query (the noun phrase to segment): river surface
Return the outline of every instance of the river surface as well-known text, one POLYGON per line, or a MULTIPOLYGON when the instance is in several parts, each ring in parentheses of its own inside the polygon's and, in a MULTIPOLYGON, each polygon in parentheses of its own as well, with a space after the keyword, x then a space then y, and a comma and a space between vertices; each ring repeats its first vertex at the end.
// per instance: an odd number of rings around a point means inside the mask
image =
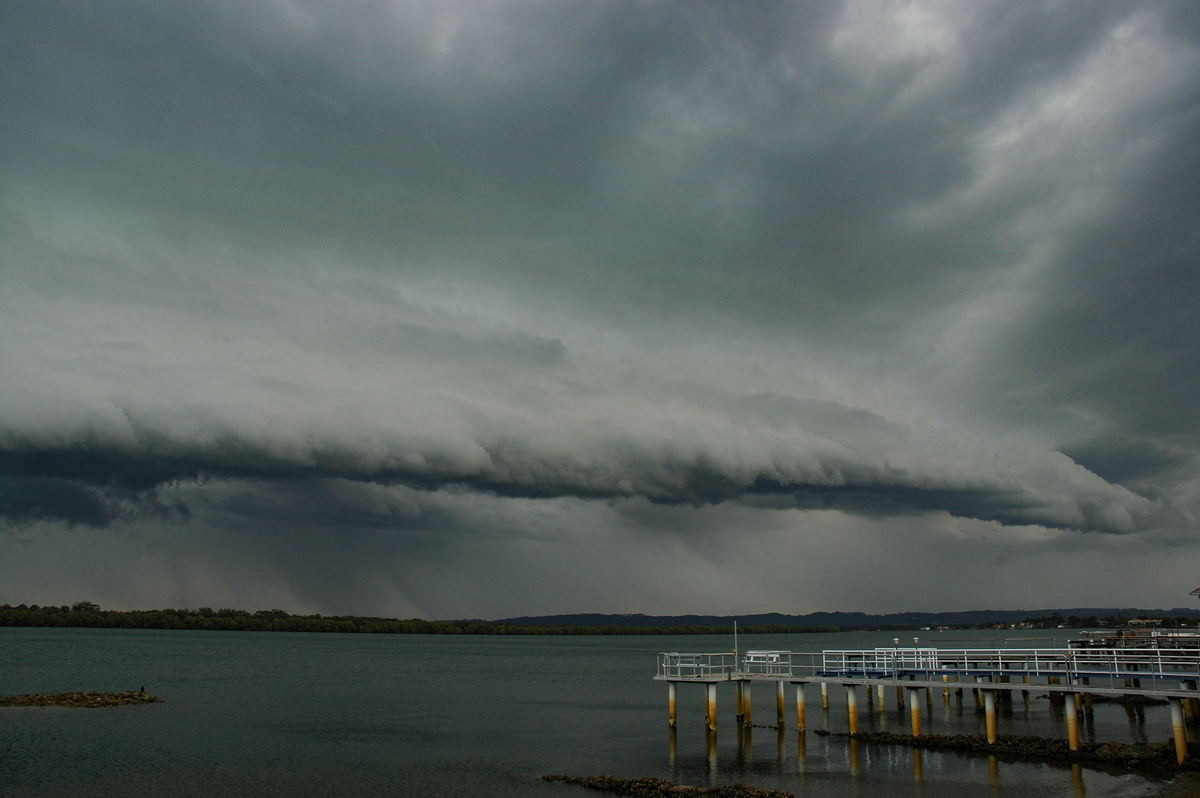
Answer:
MULTIPOLYGON (((740 738, 734 723, 733 687, 721 685, 715 747, 705 735, 702 686, 680 685, 678 733, 668 734, 666 685, 653 681, 658 651, 730 651, 732 640, 714 636, 467 636, 0 628, 0 694, 135 690, 142 687, 167 703, 106 709, 0 708, 0 797, 51 796, 550 796, 568 798, 602 794, 541 780, 543 774, 651 776, 693 785, 748 784, 785 790, 801 798, 887 795, 891 798, 1058 798, 1065 795, 1104 798, 1145 795, 1154 787, 1142 778, 1056 765, 1024 764, 847 742, 810 731, 847 729, 844 692, 832 688, 825 713, 815 684, 807 691, 808 734, 796 733, 793 691, 788 687, 786 729, 776 731, 774 686, 757 684, 753 694, 755 729, 740 738)), ((1165 706, 1134 713, 1117 706, 1096 706, 1093 719, 1082 725, 1084 739, 1135 741, 1170 739, 1170 722, 1165 706)), ((891 646, 892 632, 742 636, 739 648, 805 651, 891 646)), ((1000 717, 1000 734, 1066 735, 1048 700, 1035 694, 1028 711, 1019 700, 1000 717)), ((925 711, 924 732, 982 734, 983 718, 969 699, 946 706, 940 694, 925 711)), ((983 633, 930 633, 920 643, 946 647, 1063 646, 1066 639, 992 638, 983 633)), ((860 730, 908 730, 908 713, 897 708, 890 693, 884 712, 859 693, 860 730)))

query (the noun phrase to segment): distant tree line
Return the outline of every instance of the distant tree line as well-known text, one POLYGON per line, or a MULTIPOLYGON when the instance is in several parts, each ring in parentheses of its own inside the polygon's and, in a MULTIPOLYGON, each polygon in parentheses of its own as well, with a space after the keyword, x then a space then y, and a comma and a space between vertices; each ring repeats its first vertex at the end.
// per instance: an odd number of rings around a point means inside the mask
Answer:
MULTIPOLYGON (((659 627, 568 625, 538 626, 507 624, 478 620, 430 621, 419 619, 400 619, 365 616, 294 615, 280 609, 250 611, 225 608, 134 610, 130 611, 104 610, 95 602, 81 601, 71 605, 0 605, 0 627, 64 627, 299 632, 414 634, 535 635, 611 635, 730 634, 733 626, 681 626, 659 627)), ((760 625, 738 628, 741 634, 754 634, 840 631, 835 626, 805 627, 760 625)))
MULTIPOLYGON (((1065 617, 1056 613, 1046 616, 1026 619, 1022 624, 1028 628, 1044 629, 1065 628, 1084 628, 1091 629, 1124 627, 1143 619, 1111 615, 1099 617, 1095 615, 1083 616, 1069 615, 1065 617)), ((1164 617, 1144 622, 1147 626, 1166 628, 1195 627, 1200 623, 1200 617, 1183 615, 1164 615, 1164 617)))
MULTIPOLYGON (((454 620, 436 621, 359 616, 295 615, 281 609, 250 611, 238 609, 201 607, 197 609, 105 610, 94 602, 82 601, 69 605, 0 605, 0 627, 66 627, 347 633, 515 635, 726 635, 732 633, 733 625, 712 624, 655 626, 593 624, 520 624, 479 620, 454 620)), ((1030 617, 1019 623, 960 625, 939 628, 970 629, 996 629, 1117 628, 1127 626, 1134 618, 1115 616, 1080 616, 1055 613, 1046 616, 1030 617)), ((830 625, 811 625, 752 624, 737 627, 740 634, 830 633, 849 628, 830 625)), ((1163 627, 1198 626, 1200 617, 1178 615, 1160 618, 1163 627)), ((898 631, 916 628, 912 626, 870 626, 874 629, 898 631)))

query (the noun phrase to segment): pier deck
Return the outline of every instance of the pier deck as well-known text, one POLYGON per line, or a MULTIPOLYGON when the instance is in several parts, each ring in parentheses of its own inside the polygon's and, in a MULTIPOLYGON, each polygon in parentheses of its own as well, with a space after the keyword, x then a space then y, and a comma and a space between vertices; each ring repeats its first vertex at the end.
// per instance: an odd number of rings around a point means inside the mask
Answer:
POLYGON ((1076 711, 1066 713, 1070 748, 1078 750, 1078 715, 1087 696, 1135 696, 1164 699, 1169 703, 1176 749, 1180 763, 1186 757, 1185 715, 1196 715, 1200 701, 1200 648, 1099 648, 959 649, 894 647, 863 650, 829 650, 818 652, 763 651, 702 653, 659 653, 656 680, 668 682, 670 721, 675 726, 677 683, 698 683, 706 686, 708 728, 716 730, 716 685, 728 682, 736 685, 739 722, 750 722, 749 685, 754 682, 774 682, 777 686, 778 723, 784 723, 784 686, 796 685, 797 724, 802 732, 805 727, 805 684, 820 684, 825 705, 830 683, 845 686, 851 733, 857 730, 857 686, 882 690, 889 685, 908 697, 914 735, 920 735, 920 695, 924 691, 927 702, 938 688, 948 697, 950 690, 970 689, 985 706, 988 741, 996 740, 995 700, 998 693, 1041 692, 1070 699, 1076 711))

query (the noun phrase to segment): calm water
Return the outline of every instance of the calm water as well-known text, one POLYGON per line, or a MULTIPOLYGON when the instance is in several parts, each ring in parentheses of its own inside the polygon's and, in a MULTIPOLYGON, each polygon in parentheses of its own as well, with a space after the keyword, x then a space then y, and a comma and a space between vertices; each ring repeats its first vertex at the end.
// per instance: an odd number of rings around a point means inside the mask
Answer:
MULTIPOLYGON (((803 798, 886 795, 897 798, 1044 798, 1083 795, 1093 798, 1144 795, 1150 786, 1141 778, 925 752, 916 768, 912 750, 861 745, 853 752, 845 740, 795 732, 793 691, 788 688, 790 729, 754 728, 748 741, 737 739, 731 687, 721 689, 715 751, 705 741, 702 687, 684 684, 679 691, 679 728, 673 748, 666 723, 666 685, 652 681, 658 651, 713 651, 731 648, 731 641, 716 637, 467 637, 0 628, 0 694, 146 688, 166 704, 96 710, 29 708, 0 710, 0 795, 5 796, 503 796, 585 796, 597 793, 540 780, 542 774, 653 776, 696 785, 739 783, 783 789, 803 798)), ((1166 708, 1149 708, 1139 717, 1118 707, 1099 706, 1083 733, 1102 740, 1167 740, 1171 732, 1166 708)), ((891 645, 892 634, 743 636, 741 648, 812 650, 891 645)), ((1027 713, 1019 701, 999 725, 1003 733, 1066 736, 1047 701, 1036 697, 1027 713)), ((939 695, 923 721, 926 732, 981 732, 982 720, 970 702, 945 708, 939 695)), ((822 714, 817 687, 808 687, 808 728, 846 729, 842 691, 831 690, 832 709, 822 714)), ((860 729, 907 730, 908 716, 890 703, 885 713, 870 708, 860 692, 860 729)), ((754 690, 755 723, 775 723, 774 688, 764 684, 754 690)), ((921 641, 951 647, 989 647, 994 641, 958 632, 921 641)))

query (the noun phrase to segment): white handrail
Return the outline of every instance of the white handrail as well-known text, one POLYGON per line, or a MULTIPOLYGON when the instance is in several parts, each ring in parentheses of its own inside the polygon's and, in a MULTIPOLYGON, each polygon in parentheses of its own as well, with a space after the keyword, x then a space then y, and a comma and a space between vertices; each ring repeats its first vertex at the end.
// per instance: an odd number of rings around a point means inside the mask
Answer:
POLYGON ((706 653, 660 653, 658 678, 679 680, 754 677, 802 678, 807 677, 836 677, 905 680, 938 680, 945 676, 970 676, 996 680, 1013 676, 1059 677, 1065 684, 1110 683, 1116 687, 1118 680, 1153 680, 1200 683, 1200 649, 1100 648, 1032 649, 954 649, 897 647, 856 650, 827 650, 819 652, 748 651, 739 658, 734 652, 706 653))

